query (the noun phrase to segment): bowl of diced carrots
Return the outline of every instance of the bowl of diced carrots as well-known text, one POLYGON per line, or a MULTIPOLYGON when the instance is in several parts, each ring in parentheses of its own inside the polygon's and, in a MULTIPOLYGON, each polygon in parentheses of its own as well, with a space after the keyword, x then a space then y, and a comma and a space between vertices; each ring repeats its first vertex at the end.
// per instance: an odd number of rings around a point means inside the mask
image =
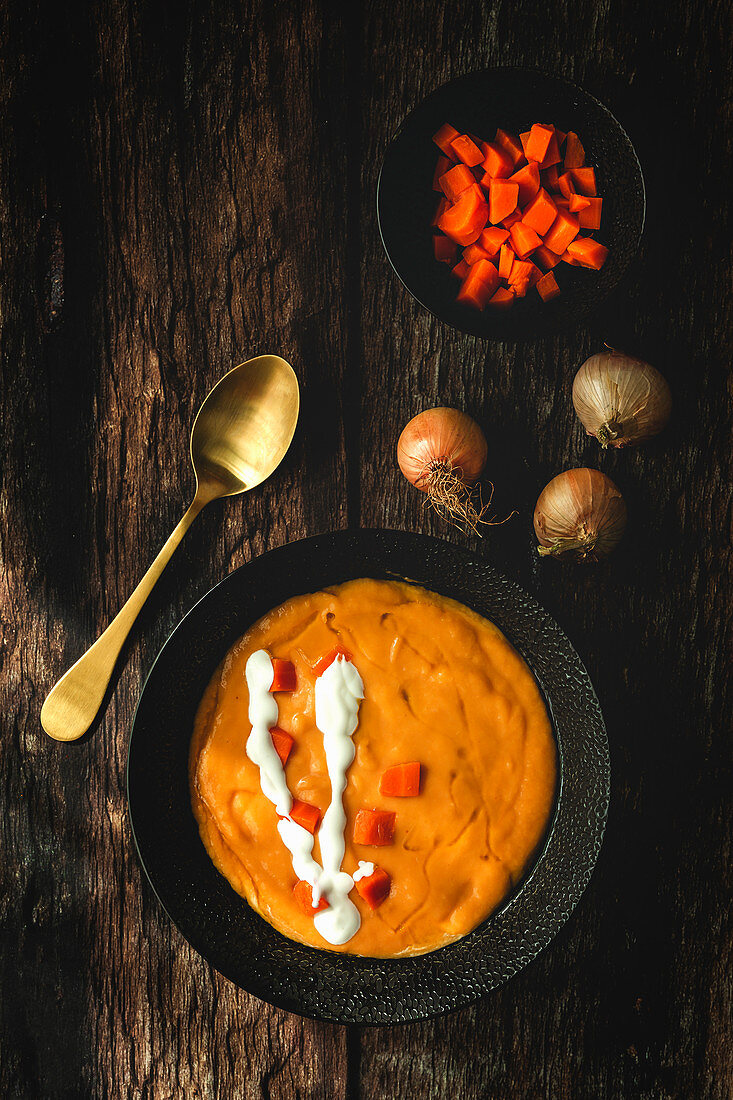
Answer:
POLYGON ((437 317, 459 330, 488 338, 523 338, 572 327, 589 315, 619 283, 638 250, 645 217, 645 195, 642 171, 628 135, 606 107, 574 84, 539 72, 504 67, 472 73, 441 86, 410 113, 386 150, 378 182, 377 209, 381 236, 390 264, 411 294, 437 317))

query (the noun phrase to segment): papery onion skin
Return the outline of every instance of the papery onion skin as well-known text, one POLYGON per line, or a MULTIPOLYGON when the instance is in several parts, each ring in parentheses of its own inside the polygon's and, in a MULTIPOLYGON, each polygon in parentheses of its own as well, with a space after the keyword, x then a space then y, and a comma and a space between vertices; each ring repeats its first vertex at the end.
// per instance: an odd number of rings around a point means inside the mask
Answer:
POLYGON ((451 408, 440 407, 424 411, 410 420, 401 433, 397 446, 397 455, 399 467, 408 481, 424 492, 429 491, 431 468, 441 465, 446 469, 456 471, 464 483, 471 484, 477 480, 486 465, 488 449, 485 436, 478 424, 467 414, 451 408))
POLYGON ((662 431, 670 418, 672 401, 668 384, 662 375, 648 363, 610 349, 592 356, 581 366, 574 379, 572 396, 575 409, 588 434, 598 439, 602 447, 621 447, 641 443, 662 431))
POLYGON ((538 548, 540 555, 560 556, 565 553, 593 560, 604 558, 614 550, 623 535, 627 521, 627 508, 622 496, 614 482, 604 474, 594 469, 580 468, 565 471, 551 480, 539 496, 534 515, 534 528, 540 544, 538 548))

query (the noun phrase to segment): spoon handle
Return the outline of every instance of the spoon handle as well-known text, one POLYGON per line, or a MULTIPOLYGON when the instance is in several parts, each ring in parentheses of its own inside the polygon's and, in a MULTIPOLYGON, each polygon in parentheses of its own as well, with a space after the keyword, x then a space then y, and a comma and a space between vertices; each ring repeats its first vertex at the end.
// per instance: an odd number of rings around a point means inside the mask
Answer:
POLYGON ((121 648, 138 614, 164 569, 189 527, 209 498, 197 493, 193 501, 132 594, 106 629, 96 641, 56 684, 46 698, 39 717, 46 734, 59 741, 72 741, 81 737, 90 727, 102 703, 121 648))

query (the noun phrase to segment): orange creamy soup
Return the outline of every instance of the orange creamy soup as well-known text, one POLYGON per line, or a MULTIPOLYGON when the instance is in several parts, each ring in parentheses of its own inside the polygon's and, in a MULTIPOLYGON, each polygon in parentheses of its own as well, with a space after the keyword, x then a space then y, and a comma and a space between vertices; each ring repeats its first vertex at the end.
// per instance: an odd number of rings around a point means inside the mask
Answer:
POLYGON ((556 793, 556 750, 546 706, 526 664, 495 626, 458 603, 410 584, 363 579, 289 600, 263 617, 233 646, 209 684, 197 713, 190 757, 191 800, 204 845, 217 868, 252 907, 285 936, 316 947, 378 957, 419 954, 450 943, 472 930, 500 904, 524 873, 546 829, 556 793))

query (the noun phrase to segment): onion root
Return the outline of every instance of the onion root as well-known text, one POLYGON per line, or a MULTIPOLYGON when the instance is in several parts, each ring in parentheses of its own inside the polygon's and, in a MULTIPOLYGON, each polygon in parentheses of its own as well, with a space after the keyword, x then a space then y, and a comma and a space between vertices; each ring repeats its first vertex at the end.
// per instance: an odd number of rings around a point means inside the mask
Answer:
POLYGON ((489 498, 484 502, 480 485, 467 485, 461 469, 453 466, 447 459, 438 459, 430 462, 420 476, 419 483, 426 493, 425 505, 432 507, 439 516, 464 533, 471 531, 482 538, 481 526, 500 526, 513 516, 515 511, 501 521, 488 516, 494 493, 494 485, 489 483, 489 498))

